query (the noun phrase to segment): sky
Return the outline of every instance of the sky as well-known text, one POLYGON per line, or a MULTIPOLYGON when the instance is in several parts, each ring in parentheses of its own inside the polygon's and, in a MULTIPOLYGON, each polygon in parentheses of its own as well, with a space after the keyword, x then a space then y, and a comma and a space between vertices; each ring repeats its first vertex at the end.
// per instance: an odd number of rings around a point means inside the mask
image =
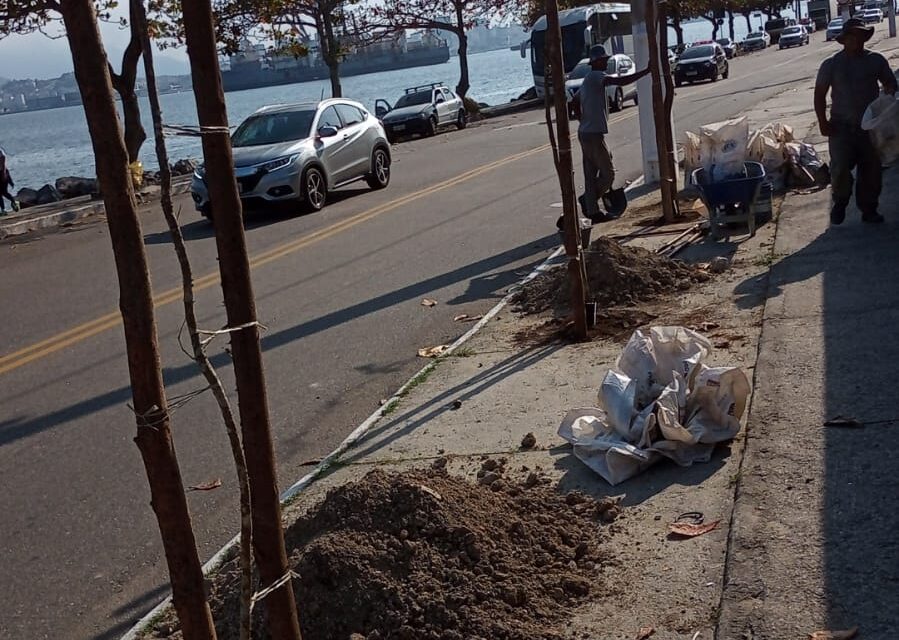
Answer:
MULTIPOLYGON (((54 78, 73 70, 72 60, 67 41, 64 37, 53 39, 38 32, 27 35, 12 35, 0 40, 0 77, 11 79, 37 78, 42 79, 54 78)), ((107 52, 114 68, 118 69, 123 51, 129 39, 129 32, 115 25, 101 23, 101 32, 107 52)), ((153 56, 158 75, 178 75, 190 73, 185 50, 168 49, 153 56)), ((51 29, 51 33, 61 33, 60 28, 51 29)))

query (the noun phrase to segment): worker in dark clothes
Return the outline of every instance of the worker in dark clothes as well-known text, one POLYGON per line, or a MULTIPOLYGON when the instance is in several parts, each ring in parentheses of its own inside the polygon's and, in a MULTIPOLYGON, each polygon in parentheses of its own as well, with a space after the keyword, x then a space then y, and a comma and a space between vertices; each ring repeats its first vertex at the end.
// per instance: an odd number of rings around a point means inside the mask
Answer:
POLYGON ((14 211, 19 211, 19 204, 9 192, 9 188, 15 186, 8 169, 6 161, 6 155, 4 150, 0 147, 0 216, 6 215, 4 198, 9 200, 14 211))
POLYGON ((887 94, 896 94, 897 81, 886 59, 879 53, 866 49, 863 44, 873 36, 874 26, 868 26, 860 19, 852 18, 845 21, 841 32, 836 39, 844 48, 824 61, 818 72, 814 94, 814 104, 821 134, 828 137, 832 194, 831 224, 838 225, 844 221, 853 186, 852 169, 856 168, 855 189, 855 200, 865 223, 882 223, 885 219, 878 213, 878 203, 882 185, 882 169, 880 160, 867 132, 861 128, 862 117, 868 105, 880 95, 879 83, 887 94), (831 95, 830 118, 827 113, 826 99, 829 90, 831 95))
POLYGON ((606 86, 623 86, 635 82, 650 72, 648 68, 632 74, 614 77, 606 74, 606 68, 610 57, 602 45, 595 45, 590 49, 589 58, 592 70, 585 77, 579 91, 572 97, 572 107, 580 116, 578 136, 582 152, 585 187, 585 192, 580 199, 584 215, 595 223, 603 221, 607 218, 599 209, 598 202, 612 186, 614 181, 614 167, 612 157, 605 140, 605 136, 608 132, 608 100, 606 92, 606 86))

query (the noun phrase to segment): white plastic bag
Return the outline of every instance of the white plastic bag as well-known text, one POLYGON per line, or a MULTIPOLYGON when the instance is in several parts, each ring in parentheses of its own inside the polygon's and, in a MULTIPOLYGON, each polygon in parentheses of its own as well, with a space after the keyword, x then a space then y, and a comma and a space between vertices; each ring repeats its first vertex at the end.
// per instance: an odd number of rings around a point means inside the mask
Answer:
POLYGON ((863 116, 861 125, 863 129, 868 131, 873 145, 877 150, 883 165, 888 166, 893 164, 899 160, 899 102, 892 96, 885 94, 872 101, 868 106, 863 116))
POLYGON ((682 327, 653 327, 649 332, 635 331, 619 357, 615 369, 606 372, 598 394, 599 407, 573 410, 567 414, 559 428, 559 435, 572 444, 576 456, 611 484, 617 484, 639 473, 664 456, 683 466, 709 460, 715 444, 733 438, 738 432, 749 394, 749 383, 744 373, 737 368, 710 368, 703 363, 711 351, 710 342, 698 333, 682 327))
POLYGON ((683 144, 684 154, 684 172, 687 177, 691 176, 694 170, 703 167, 701 152, 701 142, 699 136, 689 131, 685 131, 683 144))
POLYGON ((712 181, 720 181, 736 175, 742 175, 743 164, 746 159, 747 147, 749 136, 748 121, 746 117, 741 117, 705 125, 700 128, 701 153, 703 165, 712 181))

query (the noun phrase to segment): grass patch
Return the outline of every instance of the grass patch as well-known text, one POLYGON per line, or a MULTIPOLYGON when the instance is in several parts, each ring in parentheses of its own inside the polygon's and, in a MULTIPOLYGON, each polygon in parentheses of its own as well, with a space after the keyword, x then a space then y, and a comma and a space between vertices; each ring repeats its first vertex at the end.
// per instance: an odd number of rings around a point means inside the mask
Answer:
POLYGON ((757 257, 753 262, 753 265, 759 267, 770 267, 784 258, 787 254, 773 251, 765 255, 757 257))
POLYGON ((474 356, 476 354, 475 350, 469 347, 463 347, 453 351, 450 357, 465 358, 474 356))

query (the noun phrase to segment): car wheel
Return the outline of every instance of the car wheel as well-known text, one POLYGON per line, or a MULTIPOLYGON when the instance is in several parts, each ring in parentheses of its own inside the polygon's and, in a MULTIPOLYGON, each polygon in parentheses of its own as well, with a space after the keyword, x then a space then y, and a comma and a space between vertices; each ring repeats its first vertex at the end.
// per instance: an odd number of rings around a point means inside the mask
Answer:
POLYGON ((729 76, 729 66, 730 65, 726 64, 722 76, 723 79, 727 79, 729 76))
POLYGON ((712 74, 710 78, 711 82, 717 82, 719 74, 717 70, 717 68, 712 74))
POLYGON ((638 106, 638 95, 635 91, 633 99, 635 107, 636 106, 638 106))
POLYGON ((373 151, 372 158, 371 173, 366 179, 368 185, 371 189, 376 190, 384 189, 388 186, 390 179, 390 158, 387 152, 382 148, 377 148, 373 151))
POLYGON ((428 138, 436 135, 437 123, 435 118, 436 117, 432 116, 428 119, 428 123, 426 127, 425 134, 428 138))
POLYGON ((682 80, 678 78, 675 78, 675 87, 681 87, 682 85, 682 80))
POLYGON ((612 103, 610 105, 610 110, 613 112, 617 112, 623 110, 623 94, 622 89, 618 88, 615 93, 612 103))
POLYGON ((458 113, 457 117, 456 124, 457 129, 461 130, 466 128, 467 124, 467 114, 465 110, 461 109, 458 113))
POLYGON ((324 207, 327 196, 327 184, 324 175, 320 169, 316 167, 310 167, 305 170, 302 180, 302 197, 306 208, 313 212, 319 211, 324 207))

